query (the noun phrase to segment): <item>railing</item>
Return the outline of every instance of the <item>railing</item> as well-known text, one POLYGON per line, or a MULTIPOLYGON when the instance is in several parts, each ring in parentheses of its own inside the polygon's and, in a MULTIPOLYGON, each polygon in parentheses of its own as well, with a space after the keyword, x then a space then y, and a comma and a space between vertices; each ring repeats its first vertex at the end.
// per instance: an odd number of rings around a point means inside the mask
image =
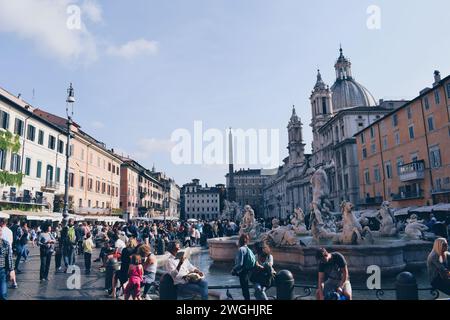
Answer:
POLYGON ((372 205, 381 204, 383 203, 383 197, 367 197, 363 199, 360 199, 359 204, 363 205, 367 205, 374 204, 372 205))
POLYGON ((417 161, 407 164, 403 165, 399 167, 399 176, 401 181, 404 182, 415 180, 421 180, 425 178, 425 161, 423 160, 419 160, 421 161, 417 161))
POLYGON ((43 197, 32 197, 29 195, 24 195, 18 194, 20 195, 5 193, 0 197, 0 202, 9 204, 30 205, 47 205, 47 200, 43 197))
POLYGON ((42 188, 46 190, 55 190, 59 189, 60 185, 58 182, 52 181, 49 180, 48 182, 47 180, 42 188))
MULTIPOLYGON (((294 285, 294 288, 300 289, 303 293, 295 296, 295 300, 300 300, 308 297, 312 297, 315 295, 317 288, 316 286, 304 285, 294 285)), ((382 301, 385 296, 386 292, 391 292, 395 293, 397 289, 393 288, 376 289, 360 288, 357 287, 352 289, 353 292, 363 291, 366 292, 374 292, 376 299, 382 301)), ((241 289, 241 285, 226 285, 222 286, 209 286, 208 289, 211 290, 227 290, 226 295, 228 300, 235 300, 229 290, 234 290, 241 289)), ((428 288, 418 288, 418 292, 428 292, 432 298, 428 300, 437 300, 440 296, 439 290, 430 287, 428 288)), ((268 295, 269 300, 276 300, 276 297, 268 295)), ((358 299, 358 295, 354 295, 354 298, 358 299)))
POLYGON ((394 194, 392 198, 394 199, 392 200, 405 200, 412 199, 423 198, 424 196, 424 191, 422 190, 418 191, 406 192, 401 192, 398 194, 394 194))

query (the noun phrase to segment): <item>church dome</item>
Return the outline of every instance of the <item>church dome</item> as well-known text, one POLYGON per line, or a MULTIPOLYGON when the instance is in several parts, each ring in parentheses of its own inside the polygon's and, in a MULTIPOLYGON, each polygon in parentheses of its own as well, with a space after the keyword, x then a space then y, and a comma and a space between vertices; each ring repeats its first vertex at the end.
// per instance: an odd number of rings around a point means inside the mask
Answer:
POLYGON ((351 68, 351 63, 343 54, 342 47, 340 50, 340 55, 335 66, 337 80, 331 88, 332 96, 333 111, 338 111, 344 109, 360 106, 376 106, 377 104, 375 99, 371 93, 365 87, 353 79, 351 68))

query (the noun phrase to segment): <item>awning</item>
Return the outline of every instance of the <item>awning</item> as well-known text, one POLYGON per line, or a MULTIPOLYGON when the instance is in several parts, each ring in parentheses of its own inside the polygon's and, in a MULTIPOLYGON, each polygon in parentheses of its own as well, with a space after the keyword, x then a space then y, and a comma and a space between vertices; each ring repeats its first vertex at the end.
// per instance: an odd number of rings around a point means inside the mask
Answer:
POLYGON ((440 212, 438 211, 445 212, 450 212, 450 203, 441 203, 434 206, 433 207, 433 212, 440 212))
POLYGON ((44 218, 46 217, 40 216, 27 215, 26 218, 29 221, 46 221, 48 220, 44 218))
POLYGON ((420 207, 410 210, 411 213, 431 213, 433 210, 434 206, 423 206, 425 207, 420 207))
POLYGON ((378 212, 377 210, 363 210, 361 214, 361 217, 369 218, 373 218, 377 216, 378 212))
POLYGON ((417 207, 405 207, 407 208, 402 208, 397 210, 394 212, 394 216, 405 216, 409 214, 409 210, 415 209, 417 207))

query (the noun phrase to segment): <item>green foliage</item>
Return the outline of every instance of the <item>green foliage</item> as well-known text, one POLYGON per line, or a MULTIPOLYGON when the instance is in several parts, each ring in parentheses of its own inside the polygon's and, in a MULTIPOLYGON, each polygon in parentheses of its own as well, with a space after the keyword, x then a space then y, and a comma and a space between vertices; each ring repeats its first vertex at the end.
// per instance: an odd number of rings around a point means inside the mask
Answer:
POLYGON ((22 173, 12 174, 8 172, 4 171, 0 171, 0 183, 1 185, 12 186, 16 186, 21 187, 23 183, 23 177, 24 175, 22 173))
POLYGON ((4 203, 6 204, 0 204, 0 210, 5 211, 11 210, 15 210, 27 212, 40 212, 42 208, 38 205, 26 204, 10 204, 4 203))
MULTIPOLYGON (((0 130, 0 149, 7 151, 10 151, 17 154, 20 151, 21 145, 19 136, 11 133, 12 132, 0 130)), ((24 174, 20 173, 14 174, 4 171, 0 171, 0 184, 8 186, 16 186, 20 187, 24 183, 22 182, 24 174)))

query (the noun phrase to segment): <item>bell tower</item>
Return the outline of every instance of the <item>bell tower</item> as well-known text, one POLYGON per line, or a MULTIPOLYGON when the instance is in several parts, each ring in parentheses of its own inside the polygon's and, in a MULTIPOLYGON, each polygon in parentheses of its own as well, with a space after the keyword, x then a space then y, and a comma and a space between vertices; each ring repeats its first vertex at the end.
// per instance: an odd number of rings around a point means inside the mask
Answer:
POLYGON ((305 145, 303 142, 302 132, 302 128, 303 124, 302 124, 300 119, 296 113, 295 106, 293 106, 291 118, 287 128, 288 128, 289 142, 288 148, 289 152, 289 164, 296 164, 300 163, 304 161, 304 151, 305 145))
POLYGON ((321 73, 319 69, 317 72, 317 80, 311 95, 310 97, 312 112, 312 120, 311 125, 313 133, 313 146, 312 144, 313 161, 314 165, 322 163, 322 160, 318 151, 321 150, 321 145, 320 136, 318 132, 319 128, 325 124, 331 117, 333 113, 332 100, 332 92, 329 87, 322 79, 321 73))

